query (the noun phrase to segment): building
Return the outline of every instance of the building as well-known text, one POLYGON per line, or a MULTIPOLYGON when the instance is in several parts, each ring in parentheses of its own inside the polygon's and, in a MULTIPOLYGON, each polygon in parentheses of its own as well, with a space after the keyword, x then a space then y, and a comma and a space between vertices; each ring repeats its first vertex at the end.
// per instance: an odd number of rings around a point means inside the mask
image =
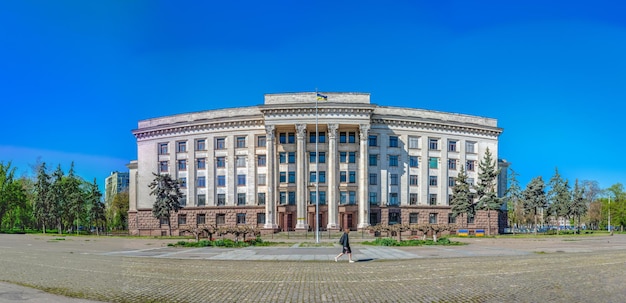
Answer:
POLYGON ((128 191, 129 187, 129 172, 119 172, 115 171, 110 174, 105 180, 105 202, 107 206, 110 206, 113 198, 117 194, 121 192, 128 191))
MULTIPOLYGON (((415 223, 446 224, 457 220, 450 215, 449 201, 457 172, 464 166, 471 181, 475 183, 478 176, 478 164, 488 148, 497 160, 498 152, 498 137, 502 132, 495 119, 409 108, 381 106, 370 103, 370 95, 366 93, 325 93, 316 98, 316 93, 286 93, 282 94, 267 94, 263 105, 188 113, 139 121, 138 128, 132 131, 137 140, 138 158, 130 163, 130 188, 129 227, 131 234, 151 235, 164 233, 168 224, 151 216, 151 207, 154 202, 148 185, 154 178, 153 173, 170 174, 181 181, 184 194, 184 208, 172 217, 170 222, 175 232, 181 225, 206 224, 229 225, 241 224, 254 225, 267 230, 314 230, 317 223, 321 230, 360 229, 376 224, 415 223)), ((480 211, 468 227, 487 228, 487 216, 480 211)), ((490 226, 498 226, 498 216, 492 216, 490 226)))

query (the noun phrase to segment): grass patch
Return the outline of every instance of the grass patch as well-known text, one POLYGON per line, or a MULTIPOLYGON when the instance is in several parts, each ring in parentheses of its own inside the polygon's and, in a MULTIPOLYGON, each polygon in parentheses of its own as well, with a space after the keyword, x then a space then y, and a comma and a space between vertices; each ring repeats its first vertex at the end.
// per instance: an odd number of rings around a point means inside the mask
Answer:
POLYGON ((395 239, 389 238, 378 238, 373 241, 365 241, 360 243, 365 245, 382 246, 412 246, 435 245, 448 245, 446 246, 455 245, 467 245, 464 243, 456 241, 451 241, 449 238, 443 237, 434 242, 432 239, 422 240, 414 239, 399 241, 395 239))
POLYGON ((187 241, 183 240, 168 244, 168 246, 173 247, 214 247, 237 248, 254 246, 258 247, 261 246, 272 246, 276 244, 276 242, 268 242, 264 241, 260 238, 256 238, 243 241, 236 241, 229 239, 219 239, 211 241, 209 240, 191 241, 187 241))

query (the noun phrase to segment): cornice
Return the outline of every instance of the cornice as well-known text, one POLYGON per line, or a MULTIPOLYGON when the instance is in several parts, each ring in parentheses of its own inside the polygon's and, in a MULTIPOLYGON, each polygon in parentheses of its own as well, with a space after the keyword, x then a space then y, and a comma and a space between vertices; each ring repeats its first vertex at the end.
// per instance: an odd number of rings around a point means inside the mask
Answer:
POLYGON ((140 129, 136 129, 132 131, 133 134, 138 140, 164 136, 169 136, 173 135, 198 133, 210 130, 231 129, 257 127, 263 127, 265 124, 263 119, 255 119, 253 120, 231 121, 220 121, 190 124, 180 123, 169 125, 164 125, 150 128, 140 129))
POLYGON ((373 125, 377 124, 408 128, 417 128, 438 131, 449 131, 463 133, 467 133, 494 136, 498 136, 502 133, 503 129, 501 128, 476 125, 466 124, 447 123, 436 121, 419 121, 401 120, 385 118, 373 118, 372 121, 373 125))
POLYGON ((260 109, 264 116, 277 116, 300 115, 315 115, 316 113, 319 115, 335 115, 339 114, 360 115, 370 115, 374 112, 374 108, 368 107, 318 107, 316 111, 316 107, 302 107, 294 108, 296 107, 288 108, 283 107, 279 108, 271 108, 262 108, 260 109))

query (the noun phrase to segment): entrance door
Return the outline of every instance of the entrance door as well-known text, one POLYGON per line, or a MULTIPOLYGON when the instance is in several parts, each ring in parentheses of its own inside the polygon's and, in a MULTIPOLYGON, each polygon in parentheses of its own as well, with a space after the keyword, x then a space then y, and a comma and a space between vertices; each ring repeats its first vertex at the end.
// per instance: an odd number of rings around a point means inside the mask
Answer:
POLYGON ((293 214, 289 213, 288 215, 287 213, 287 230, 289 231, 293 230, 293 214))
POLYGON ((347 214, 347 218, 346 222, 347 226, 343 227, 350 230, 353 225, 353 214, 347 214))

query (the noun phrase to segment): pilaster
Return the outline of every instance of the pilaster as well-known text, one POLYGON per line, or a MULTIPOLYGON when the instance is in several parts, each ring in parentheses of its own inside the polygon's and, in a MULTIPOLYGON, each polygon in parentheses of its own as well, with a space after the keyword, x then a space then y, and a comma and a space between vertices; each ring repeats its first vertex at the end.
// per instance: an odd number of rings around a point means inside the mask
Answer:
POLYGON ((265 125, 266 135, 266 157, 267 173, 266 177, 267 189, 267 194, 265 207, 266 215, 266 220, 264 228, 269 229, 277 229, 278 227, 276 217, 276 209, 275 186, 275 148, 274 125, 265 125))
POLYGON ((338 182, 337 181, 337 134, 338 124, 328 124, 328 139, 329 145, 327 161, 328 192, 327 191, 328 199, 328 218, 327 229, 339 229, 340 227, 338 223, 338 210, 337 195, 338 191, 337 186, 338 182))
POLYGON ((359 197, 358 212, 359 222, 357 227, 360 229, 365 228, 369 225, 369 205, 367 197, 367 193, 368 185, 367 181, 368 171, 368 138, 370 125, 364 124, 360 124, 360 131, 359 168, 358 170, 359 190, 359 197))
POLYGON ((308 229, 306 201, 307 201, 306 194, 307 189, 306 182, 306 171, 305 167, 306 151, 305 139, 306 135, 306 124, 296 124, 297 138, 296 165, 296 186, 297 218, 296 229, 308 229))

